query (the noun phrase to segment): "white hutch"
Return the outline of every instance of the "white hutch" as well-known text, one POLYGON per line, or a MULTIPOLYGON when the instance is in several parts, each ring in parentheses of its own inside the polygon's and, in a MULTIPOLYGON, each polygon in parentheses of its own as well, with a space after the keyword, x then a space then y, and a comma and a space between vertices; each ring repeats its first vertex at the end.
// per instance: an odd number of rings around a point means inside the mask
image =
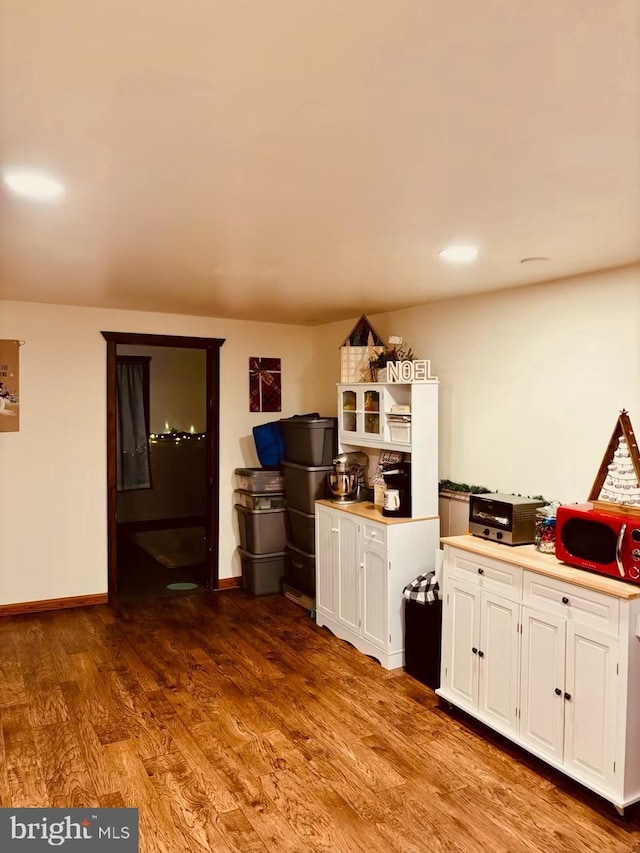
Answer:
POLYGON ((438 381, 411 383, 362 383, 338 385, 338 453, 362 450, 375 458, 380 450, 399 451, 410 456, 411 466, 412 518, 385 518, 377 508, 366 502, 345 506, 328 501, 316 501, 316 621, 363 652, 376 658, 388 670, 404 664, 403 587, 417 575, 433 569, 439 536, 438 501, 438 381))

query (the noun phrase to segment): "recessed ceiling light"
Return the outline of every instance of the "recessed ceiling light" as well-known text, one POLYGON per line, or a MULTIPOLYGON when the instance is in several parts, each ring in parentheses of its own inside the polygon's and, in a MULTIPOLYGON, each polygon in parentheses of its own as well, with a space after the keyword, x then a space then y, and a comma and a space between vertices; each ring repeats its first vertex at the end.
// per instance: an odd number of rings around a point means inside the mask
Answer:
POLYGON ((454 245, 440 250, 439 255, 442 259, 450 263, 469 263, 475 261, 478 255, 478 248, 470 245, 454 245))
POLYGON ((550 258, 545 256, 533 256, 529 257, 521 258, 520 263, 522 264, 536 262, 545 262, 550 260, 550 258))
POLYGON ((2 171, 3 184, 15 194, 34 200, 45 201, 53 200, 61 196, 64 192, 64 187, 62 183, 52 176, 43 171, 24 168, 9 168, 2 171))

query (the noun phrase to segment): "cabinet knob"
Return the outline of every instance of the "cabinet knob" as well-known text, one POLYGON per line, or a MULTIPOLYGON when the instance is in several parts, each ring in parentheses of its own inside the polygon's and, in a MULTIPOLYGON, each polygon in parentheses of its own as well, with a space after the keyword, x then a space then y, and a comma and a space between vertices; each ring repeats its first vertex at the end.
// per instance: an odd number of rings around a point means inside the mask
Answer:
POLYGON ((484 569, 482 568, 478 568, 478 574, 483 575, 484 573, 484 569))
POLYGON ((478 649, 476 647, 472 647, 472 652, 473 654, 477 654, 478 653, 478 649))
POLYGON ((562 603, 566 605, 569 604, 569 598, 565 596, 563 596, 562 599, 562 603))
POLYGON ((377 535, 375 531, 372 531, 371 536, 372 538, 376 538, 377 535))
POLYGON ((484 652, 480 650, 478 652, 478 656, 481 658, 485 657, 484 656, 484 652))
POLYGON ((555 688, 555 691, 554 691, 557 696, 561 696, 562 694, 562 690, 559 688, 555 688))
POLYGON ((564 694, 564 698, 566 701, 570 701, 572 697, 570 696, 572 695, 566 692, 564 694))
POLYGON ((338 528, 335 528, 335 527, 331 529, 332 534, 333 533, 337 533, 338 532, 338 528))

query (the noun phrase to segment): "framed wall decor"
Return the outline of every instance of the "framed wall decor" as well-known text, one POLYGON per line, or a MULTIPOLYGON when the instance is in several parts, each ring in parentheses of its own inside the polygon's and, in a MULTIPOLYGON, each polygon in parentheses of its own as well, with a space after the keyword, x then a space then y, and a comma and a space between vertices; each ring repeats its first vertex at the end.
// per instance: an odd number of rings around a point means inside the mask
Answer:
POLYGON ((0 432, 14 432, 19 431, 19 355, 20 340, 0 340, 0 432))

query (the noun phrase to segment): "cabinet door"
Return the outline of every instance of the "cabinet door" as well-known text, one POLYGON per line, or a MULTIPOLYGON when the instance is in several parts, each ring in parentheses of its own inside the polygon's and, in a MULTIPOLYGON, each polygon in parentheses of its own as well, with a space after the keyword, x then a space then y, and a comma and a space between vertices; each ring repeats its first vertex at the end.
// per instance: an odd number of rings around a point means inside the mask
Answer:
POLYGON ((362 635, 368 640, 383 649, 387 649, 388 643, 387 612, 388 608, 387 593, 388 563, 386 551, 375 546, 363 544, 362 549, 363 604, 362 619, 362 635))
POLYGON ((363 400, 363 414, 362 427, 363 437, 370 439, 380 438, 382 433, 382 407, 383 391, 379 388, 366 388, 362 390, 363 400))
POLYGON ((356 632, 360 633, 360 600, 361 594, 360 581, 359 524, 356 518, 343 512, 337 512, 338 525, 337 598, 337 619, 347 627, 356 632))
POLYGON ((316 510, 316 607, 331 617, 335 615, 337 550, 338 521, 337 512, 325 507, 318 506, 316 510))
POLYGON ((359 415, 358 408, 358 392, 353 388, 339 388, 338 407, 340 422, 339 430, 342 432, 355 435, 358 429, 358 419, 359 415))
POLYGON ((520 604, 490 593, 482 593, 480 644, 478 654, 480 661, 479 709, 487 723, 498 729, 515 732, 517 728, 517 714, 519 679, 519 628, 520 604))
POLYGON ((580 774, 608 785, 614 778, 617 690, 617 641, 569 622, 567 626, 567 653, 566 658, 564 763, 580 774))
POLYGON ((448 589, 444 614, 445 659, 444 678, 445 685, 460 705, 476 709, 478 702, 478 655, 480 635, 480 616, 481 590, 454 580, 448 589))
POLYGON ((523 607, 522 613, 520 713, 520 738, 538 751, 562 761, 564 745, 565 683, 565 652, 566 620, 558 616, 523 607))

